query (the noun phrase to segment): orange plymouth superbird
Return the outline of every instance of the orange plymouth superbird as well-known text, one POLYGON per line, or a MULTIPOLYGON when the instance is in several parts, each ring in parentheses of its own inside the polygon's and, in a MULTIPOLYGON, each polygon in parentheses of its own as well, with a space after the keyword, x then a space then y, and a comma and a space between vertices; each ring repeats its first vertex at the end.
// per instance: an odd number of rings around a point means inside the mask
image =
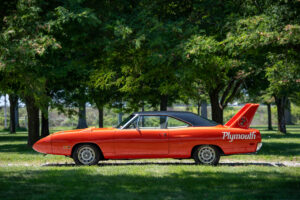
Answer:
POLYGON ((210 165, 217 165, 221 156, 225 155, 255 153, 262 147, 260 131, 249 127, 259 104, 246 104, 239 112, 224 125, 221 125, 189 112, 166 111, 138 112, 132 114, 115 128, 92 128, 62 131, 50 135, 41 139, 34 144, 33 149, 41 153, 48 154, 63 155, 68 156, 73 158, 76 164, 81 165, 96 165, 100 160, 117 159, 167 158, 171 158, 182 159, 193 158, 196 163, 210 165))

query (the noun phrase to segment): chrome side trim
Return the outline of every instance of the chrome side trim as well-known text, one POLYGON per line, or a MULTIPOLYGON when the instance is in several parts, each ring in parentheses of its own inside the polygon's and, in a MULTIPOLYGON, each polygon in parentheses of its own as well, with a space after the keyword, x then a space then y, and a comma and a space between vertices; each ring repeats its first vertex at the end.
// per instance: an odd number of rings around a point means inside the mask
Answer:
POLYGON ((128 125, 134 120, 138 117, 138 114, 137 114, 129 120, 121 129, 122 130, 126 128, 127 128, 128 125))

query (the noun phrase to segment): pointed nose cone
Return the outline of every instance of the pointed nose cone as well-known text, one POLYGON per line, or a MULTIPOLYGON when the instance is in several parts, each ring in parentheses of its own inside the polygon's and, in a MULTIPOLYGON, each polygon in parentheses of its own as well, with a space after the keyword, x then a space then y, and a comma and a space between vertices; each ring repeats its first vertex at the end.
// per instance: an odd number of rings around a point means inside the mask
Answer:
POLYGON ((41 139, 38 141, 33 145, 33 149, 38 152, 47 154, 51 154, 52 152, 51 135, 50 135, 46 137, 41 139))

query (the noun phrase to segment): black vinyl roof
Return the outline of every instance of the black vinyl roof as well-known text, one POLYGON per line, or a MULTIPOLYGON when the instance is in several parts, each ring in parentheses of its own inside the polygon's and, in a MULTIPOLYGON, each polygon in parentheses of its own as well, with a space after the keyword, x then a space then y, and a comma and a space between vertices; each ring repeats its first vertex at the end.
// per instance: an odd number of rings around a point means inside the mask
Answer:
POLYGON ((169 116, 186 122, 192 125, 193 126, 214 126, 218 125, 216 122, 203 118, 195 114, 190 112, 174 111, 148 111, 144 112, 136 112, 132 114, 145 115, 154 115, 169 116))

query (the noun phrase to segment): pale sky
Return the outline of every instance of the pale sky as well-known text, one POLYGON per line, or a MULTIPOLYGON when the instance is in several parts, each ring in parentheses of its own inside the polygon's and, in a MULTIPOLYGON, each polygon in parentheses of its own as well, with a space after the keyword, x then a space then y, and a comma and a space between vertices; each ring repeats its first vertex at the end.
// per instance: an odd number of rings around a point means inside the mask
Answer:
MULTIPOLYGON (((4 107, 4 95, 2 95, 0 99, 0 107, 4 107)), ((6 95, 7 106, 9 106, 9 102, 8 95, 6 95)))

